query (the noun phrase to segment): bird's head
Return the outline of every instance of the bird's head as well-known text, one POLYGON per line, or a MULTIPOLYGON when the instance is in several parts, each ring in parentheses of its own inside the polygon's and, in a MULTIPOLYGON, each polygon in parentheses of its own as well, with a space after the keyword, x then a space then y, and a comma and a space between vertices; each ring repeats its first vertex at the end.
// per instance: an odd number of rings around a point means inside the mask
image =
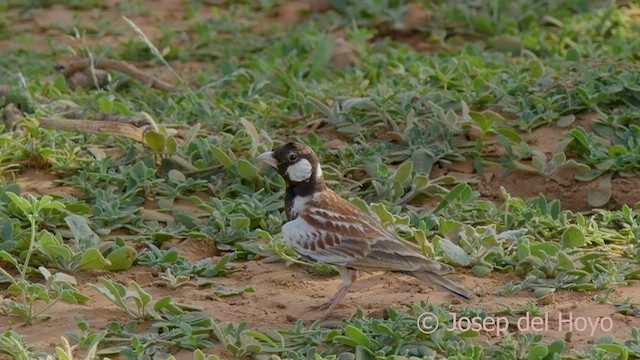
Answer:
POLYGON ((290 186, 294 186, 308 184, 323 183, 323 176, 321 167, 317 156, 311 148, 303 144, 290 143, 274 148, 272 151, 266 152, 258 156, 259 159, 274 167, 290 186))

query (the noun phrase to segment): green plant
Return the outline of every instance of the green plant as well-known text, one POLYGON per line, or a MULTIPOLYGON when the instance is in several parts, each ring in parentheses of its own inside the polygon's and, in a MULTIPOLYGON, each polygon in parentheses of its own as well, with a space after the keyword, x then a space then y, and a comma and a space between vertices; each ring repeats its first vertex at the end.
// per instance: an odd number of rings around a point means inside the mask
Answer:
POLYGON ((135 319, 160 319, 161 314, 165 312, 179 315, 182 311, 172 302, 171 297, 166 296, 158 300, 151 307, 152 297, 146 292, 133 280, 131 284, 133 291, 128 289, 121 285, 105 278, 99 278, 100 285, 92 284, 90 285, 102 294, 106 298, 122 310, 135 319))
POLYGON ((175 276, 187 279, 197 277, 209 277, 224 276, 231 272, 238 271, 233 261, 235 258, 235 253, 229 253, 223 256, 214 263, 210 259, 206 258, 194 263, 184 257, 179 255, 176 249, 161 250, 149 242, 146 250, 142 251, 137 260, 138 264, 152 267, 156 267, 161 271, 170 272, 171 276, 175 276))
POLYGON ((24 261, 19 269, 20 273, 20 280, 25 281, 29 268, 29 263, 30 261, 36 246, 37 224, 42 218, 42 211, 56 209, 64 209, 64 204, 58 201, 53 201, 53 197, 46 195, 39 199, 29 194, 26 199, 20 197, 16 194, 12 192, 5 192, 6 196, 8 196, 14 206, 27 217, 30 224, 30 237, 28 243, 28 248, 25 256, 24 261))
POLYGON ((71 303, 80 303, 90 299, 78 292, 73 285, 74 279, 70 279, 62 274, 52 275, 48 269, 41 266, 36 270, 45 280, 45 284, 33 283, 26 276, 34 271, 29 265, 35 248, 41 245, 37 243, 40 239, 44 241, 51 237, 49 233, 43 232, 40 237, 36 237, 37 229, 37 224, 42 218, 42 211, 65 208, 62 203, 55 201, 49 196, 43 196, 40 200, 29 194, 26 200, 11 192, 5 193, 11 200, 13 205, 19 209, 29 220, 31 226, 27 250, 22 264, 13 256, 4 250, 0 252, 0 260, 12 265, 20 274, 19 278, 13 277, 5 268, 0 268, 0 274, 5 282, 10 284, 7 290, 9 294, 16 295, 20 301, 5 298, 3 305, 7 312, 17 315, 29 324, 35 319, 42 317, 45 312, 61 300, 71 303), (38 301, 42 301, 45 305, 43 308, 36 310, 35 306, 38 301))
MULTIPOLYGON (((360 358, 395 359, 400 357, 481 359, 622 358, 637 355, 638 331, 627 337, 618 332, 568 353, 559 341, 510 330, 488 345, 479 331, 422 333, 415 328, 418 314, 429 310, 442 322, 451 321, 450 311, 484 319, 497 314, 461 305, 409 304, 409 308, 367 312, 358 310, 341 324, 301 323, 274 329, 281 316, 267 311, 265 326, 240 325, 233 312, 216 310, 219 302, 263 300, 262 284, 237 283, 238 273, 220 285, 217 279, 241 270, 253 275, 253 260, 310 266, 308 277, 335 272, 329 264, 309 264, 282 241, 284 181, 272 170, 262 172, 256 155, 284 141, 304 141, 318 152, 328 185, 408 241, 415 241, 427 256, 471 269, 472 276, 510 277, 485 290, 487 302, 495 292, 529 292, 541 297, 580 291, 588 303, 595 288, 598 301, 625 316, 637 316, 638 304, 632 299, 615 300, 614 288, 638 285, 640 207, 635 203, 638 171, 640 83, 637 3, 583 1, 475 1, 331 0, 332 12, 296 11, 296 4, 274 0, 186 2, 166 17, 138 1, 104 2, 9 0, 0 3, 0 37, 2 41, 0 101, 0 252, 0 315, 15 332, 0 338, 0 356, 37 358, 60 357, 122 356, 141 359, 185 356, 203 360, 209 349, 224 356, 330 360, 360 358), (122 277, 144 269, 132 265, 148 266, 154 277, 150 284, 168 286, 153 292, 202 292, 219 298, 202 309, 150 296, 146 287, 96 282, 97 287, 132 321, 111 323, 77 320, 77 334, 67 334, 77 348, 47 337, 60 346, 60 354, 37 353, 19 334, 45 332, 34 320, 29 328, 16 326, 15 319, 42 318, 57 301, 86 301, 70 284, 107 271, 123 271, 122 277), (108 69, 110 81, 102 87, 71 88, 65 75, 68 55, 86 59, 93 77, 97 58, 131 61, 143 73, 176 84, 178 92, 167 93, 124 73, 108 69), (116 120, 145 131, 143 143, 120 136, 48 128, 65 120, 116 120), (52 195, 63 207, 22 210, 7 194, 33 193, 36 199, 20 197, 32 206, 52 195), (211 252, 222 255, 195 261, 189 256, 201 246, 211 252), (49 34, 53 31, 70 35, 63 44, 49 34), (37 19, 17 25, 13 19, 37 19), (122 20, 119 12, 136 16, 122 20)), ((509 318, 542 312, 544 308, 530 304, 503 310, 509 318)), ((96 302, 90 301, 86 311, 95 311, 96 302)))
POLYGON ((34 352, 32 346, 26 343, 23 336, 13 331, 8 331, 0 334, 0 354, 7 355, 14 359, 23 360, 27 360, 32 358, 34 352))

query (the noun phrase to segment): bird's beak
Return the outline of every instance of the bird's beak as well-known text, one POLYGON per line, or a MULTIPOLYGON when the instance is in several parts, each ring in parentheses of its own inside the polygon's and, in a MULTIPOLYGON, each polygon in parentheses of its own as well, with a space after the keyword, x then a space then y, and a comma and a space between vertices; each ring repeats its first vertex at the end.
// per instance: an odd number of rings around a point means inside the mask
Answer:
POLYGON ((275 158, 273 156, 273 152, 271 151, 263 153, 262 154, 258 156, 258 159, 263 161, 271 166, 275 168, 277 168, 277 162, 275 158))

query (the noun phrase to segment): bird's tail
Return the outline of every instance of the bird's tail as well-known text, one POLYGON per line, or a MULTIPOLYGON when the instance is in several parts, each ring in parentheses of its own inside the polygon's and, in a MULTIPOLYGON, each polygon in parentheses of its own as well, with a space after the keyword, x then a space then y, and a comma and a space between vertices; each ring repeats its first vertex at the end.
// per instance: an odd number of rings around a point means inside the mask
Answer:
POLYGON ((466 290, 461 287, 452 281, 443 276, 439 275, 435 273, 422 270, 424 271, 417 271, 409 273, 411 275, 419 279, 428 283, 432 283, 446 290, 455 295, 464 299, 469 300, 473 298, 474 296, 466 290))

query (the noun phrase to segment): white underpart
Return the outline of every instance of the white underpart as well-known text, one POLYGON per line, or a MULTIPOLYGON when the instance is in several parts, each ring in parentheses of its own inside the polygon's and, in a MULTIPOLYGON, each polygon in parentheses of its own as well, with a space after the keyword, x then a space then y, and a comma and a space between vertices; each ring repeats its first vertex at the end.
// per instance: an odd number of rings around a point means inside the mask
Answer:
POLYGON ((306 204, 312 197, 313 196, 300 197, 302 196, 296 196, 294 199, 292 206, 291 213, 292 217, 296 218, 304 208, 306 204))
POLYGON ((294 164, 290 166, 286 170, 290 180, 297 182, 302 182, 307 180, 311 177, 312 173, 312 165, 308 160, 303 158, 294 164))
POLYGON ((323 174, 320 164, 319 163, 317 164, 316 179, 318 179, 322 178, 323 174))
POLYGON ((305 249, 301 244, 315 242, 319 239, 326 236, 326 231, 310 226, 302 217, 286 223, 282 228, 283 240, 290 246, 299 253, 320 262, 337 265, 344 265, 354 260, 351 256, 320 249, 314 251, 305 249))

